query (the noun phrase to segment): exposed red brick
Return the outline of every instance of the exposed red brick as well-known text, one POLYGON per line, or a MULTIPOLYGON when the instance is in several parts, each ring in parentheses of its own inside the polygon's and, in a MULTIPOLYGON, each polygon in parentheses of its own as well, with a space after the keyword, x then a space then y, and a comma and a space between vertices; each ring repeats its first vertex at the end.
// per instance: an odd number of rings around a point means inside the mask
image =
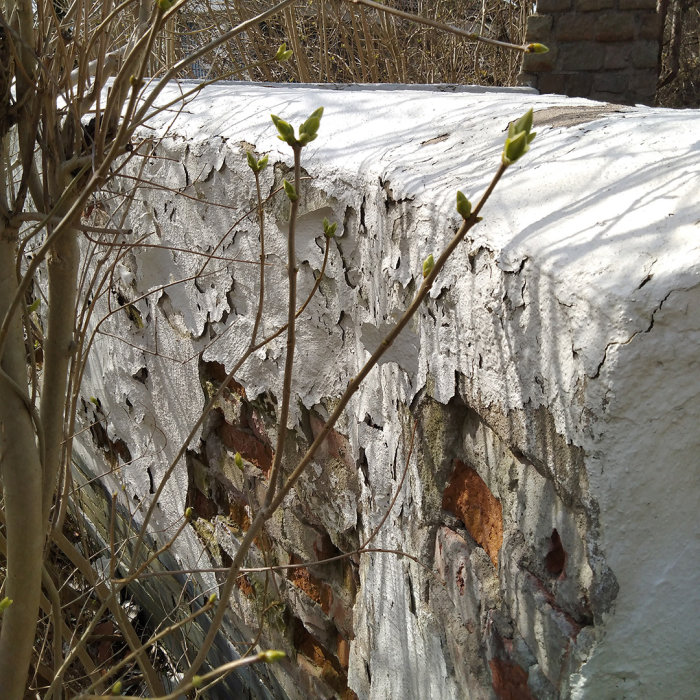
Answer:
POLYGON ((254 589, 247 575, 244 575, 237 578, 236 583, 237 586, 246 597, 250 598, 254 597, 254 589))
POLYGON ((288 578, 294 585, 303 591, 315 602, 320 605, 324 613, 329 614, 333 598, 332 590, 329 586, 312 575, 306 567, 299 567, 290 570, 288 578))
POLYGON ((187 505, 193 508, 196 516, 210 521, 214 516, 218 514, 218 507, 214 500, 209 498, 194 486, 190 486, 187 496, 187 505))
POLYGON ((347 672, 349 664, 349 660, 350 646, 348 641, 339 635, 337 643, 337 654, 338 660, 344 670, 347 672))
POLYGON ((489 660, 489 664, 492 674, 492 683, 494 691, 499 700, 535 700, 530 691, 527 684, 528 675, 524 669, 514 663, 497 658, 489 660))
POLYGON ((237 525, 242 532, 246 532, 249 528, 250 524, 250 518, 246 509, 244 501, 234 500, 229 502, 229 517, 231 521, 237 525))
POLYGON ((309 672, 320 678, 337 692, 340 700, 357 700, 356 694, 347 687, 347 673, 337 658, 331 654, 310 634, 299 620, 295 620, 293 637, 294 645, 297 652, 297 660, 309 672), (307 665, 302 662, 304 658, 308 661, 307 665))
POLYGON ((217 434, 225 445, 230 449, 241 454, 244 459, 254 464, 264 472, 268 472, 272 463, 272 448, 248 430, 233 426, 223 422, 217 429, 217 434))
POLYGON ((271 551, 273 546, 273 542, 269 535, 265 532, 260 533, 253 541, 256 546, 261 550, 265 552, 271 551))
POLYGON ((461 519, 472 537, 487 553, 496 567, 498 562, 498 555, 503 539, 503 525, 501 504, 475 470, 459 460, 455 460, 453 473, 443 495, 443 508, 451 512, 461 519))

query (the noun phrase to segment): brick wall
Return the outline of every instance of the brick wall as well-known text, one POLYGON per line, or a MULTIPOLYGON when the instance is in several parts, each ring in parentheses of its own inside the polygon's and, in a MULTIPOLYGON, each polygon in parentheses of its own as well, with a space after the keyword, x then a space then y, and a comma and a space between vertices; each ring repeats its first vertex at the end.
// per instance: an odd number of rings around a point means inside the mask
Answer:
POLYGON ((551 50, 546 54, 527 54, 524 58, 520 82, 536 88, 543 93, 556 93, 624 104, 653 104, 659 70, 661 23, 655 0, 537 0, 537 13, 528 19, 526 41, 545 43, 551 50))

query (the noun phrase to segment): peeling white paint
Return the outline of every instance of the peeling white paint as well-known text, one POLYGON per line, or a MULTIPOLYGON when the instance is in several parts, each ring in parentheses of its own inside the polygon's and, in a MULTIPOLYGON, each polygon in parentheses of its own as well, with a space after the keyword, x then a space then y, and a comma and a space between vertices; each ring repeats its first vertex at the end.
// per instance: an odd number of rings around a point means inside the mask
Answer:
MULTIPOLYGON (((169 287, 137 304, 145 326, 127 331, 122 311, 104 326, 131 344, 100 336, 84 389, 108 406, 108 433, 126 439, 135 461, 118 475, 130 495, 148 500, 147 466, 158 480, 204 406, 196 356, 232 367, 249 343, 257 297, 258 224, 238 214, 254 207, 254 189, 241 142, 271 156, 261 184, 267 196, 291 163, 291 153, 276 137, 270 112, 297 124, 321 104, 325 109, 319 136, 304 152, 304 168, 313 178, 302 201, 298 251, 300 303, 310 291, 323 260, 322 218, 339 221, 323 283, 299 322, 294 408, 289 425, 296 429, 302 406, 323 412, 323 403, 337 398, 420 284, 422 260, 446 244, 458 224, 453 198, 460 188, 475 202, 497 168, 507 123, 533 106, 538 135, 529 154, 507 172, 476 227, 440 276, 428 301, 354 399, 341 431, 349 437, 356 459, 362 446, 370 469, 358 501, 338 502, 324 511, 329 530, 351 528, 360 509, 365 537, 378 523, 393 494, 407 450, 400 410, 423 391, 445 406, 457 395, 478 410, 503 416, 513 428, 506 445, 527 455, 539 437, 517 437, 517 423, 544 408, 562 445, 583 450, 582 473, 558 461, 549 442, 538 470, 509 462, 519 491, 509 494, 500 448, 472 456, 481 476, 502 502, 511 530, 505 533, 500 594, 528 648, 531 685, 543 674, 551 680, 560 664, 548 625, 567 625, 543 603, 527 610, 529 580, 504 552, 541 545, 556 526, 575 570, 569 572, 570 597, 590 588, 607 565, 621 587, 614 606, 595 627, 581 632, 563 688, 578 698, 689 697, 696 693, 700 581, 697 509, 698 504, 700 293, 700 154, 697 148, 700 113, 600 105, 600 113, 570 128, 538 123, 538 111, 595 106, 589 101, 511 92, 320 89, 239 85, 205 87, 171 128, 173 109, 152 118, 143 137, 152 138, 157 150, 143 174, 173 189, 144 191, 128 225, 162 245, 213 252, 233 260, 209 262, 211 276, 169 287), (196 202, 226 203, 232 210, 196 202), (145 367, 145 383, 134 378, 145 367)), ((419 567, 385 555, 363 555, 349 670, 349 683, 361 698, 464 698, 434 609, 420 601, 412 612, 406 571, 419 587, 428 585, 419 567)), ((433 521, 418 533, 405 520, 433 517, 424 476, 412 462, 409 479, 375 545, 426 554, 434 543, 433 521)), ((142 249, 119 267, 117 284, 133 298, 162 284, 197 275, 204 259, 172 250, 142 249)), ((262 337, 286 320, 284 203, 278 196, 266 213, 267 289, 262 337)), ((251 398, 268 391, 279 397, 284 360, 283 337, 247 361, 237 378, 251 398)), ((183 510, 188 477, 180 467, 162 499, 157 525, 171 528, 183 510)), ((488 679, 474 677, 471 697, 488 697, 488 679)), ((174 86, 158 98, 165 104, 178 93, 174 86)), ((183 560, 200 556, 193 541, 183 560)), ((498 444, 485 432, 482 444, 498 444)))

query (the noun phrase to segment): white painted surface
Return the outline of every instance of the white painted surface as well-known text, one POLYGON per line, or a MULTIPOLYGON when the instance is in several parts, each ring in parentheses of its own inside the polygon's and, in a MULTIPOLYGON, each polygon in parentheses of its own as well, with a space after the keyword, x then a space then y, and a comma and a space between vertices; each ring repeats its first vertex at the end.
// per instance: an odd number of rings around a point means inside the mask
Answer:
MULTIPOLYGON (((172 127, 174 109, 153 118, 145 135, 165 138, 146 173, 170 187, 249 206, 253 187, 239 144, 244 141, 275 163, 291 164, 290 150, 278 140, 268 115, 272 112, 297 125, 318 106, 325 106, 319 137, 304 152, 304 168, 314 179, 299 231, 300 299, 309 290, 322 261, 319 223, 324 216, 351 222, 332 247, 326 282, 301 326, 298 353, 304 369, 293 390, 308 409, 337 396, 381 337, 374 329, 396 317, 420 279, 422 260, 438 252, 458 225, 453 199, 458 188, 476 202, 497 167, 508 122, 534 106, 537 135, 529 154, 509 170, 484 211, 484 217, 440 277, 428 303, 354 401, 345 429, 356 452, 362 444, 375 470, 362 496, 367 533, 395 485, 386 468, 402 452, 396 403, 408 403, 427 385, 432 397, 445 404, 455 395, 455 372, 467 377, 473 400, 504 415, 545 406, 564 441, 585 450, 585 479, 556 474, 562 489, 599 508, 597 532, 585 530, 586 544, 609 565, 621 588, 613 608, 595 632, 588 659, 569 681, 572 698, 691 698, 697 694, 700 598, 699 470, 700 462, 700 149, 699 112, 610 107, 571 126, 537 125, 538 112, 553 107, 570 114, 597 103, 517 92, 437 92, 402 89, 345 90, 239 85, 210 86, 186 105, 172 127), (385 431, 374 431, 361 422, 366 414, 385 431)), ((406 610, 405 562, 365 555, 356 612, 356 640, 351 650, 350 683, 362 698, 457 698, 462 693, 446 669, 438 630, 428 609, 413 615, 406 610)), ((150 458, 157 476, 184 436, 201 406, 196 361, 180 365, 134 351, 118 357, 103 344, 90 381, 138 406, 130 417, 109 415, 113 434, 128 434, 150 458), (130 378, 142 366, 149 368, 149 392, 130 378)), ((226 338, 203 353, 230 368, 247 344, 255 301, 255 267, 236 264, 217 274, 213 286, 203 291, 190 282, 166 290, 172 304, 171 323, 158 323, 160 353, 184 358, 203 350, 207 318, 217 334, 228 312, 226 338)), ((162 243, 211 249, 232 223, 233 213, 212 207, 196 209, 173 193, 154 193, 136 225, 153 230, 152 205, 162 243)), ((155 250, 140 253, 122 273, 141 293, 160 283, 194 274, 198 261, 155 250)), ((281 341, 249 361, 238 378, 250 395, 279 388, 285 353, 281 341)), ((284 207, 274 204, 267 218, 270 290, 284 284, 284 207)), ((231 257, 256 259, 257 226, 244 220, 222 250, 231 257)), ((392 514, 377 546, 411 549, 400 520, 392 514)), ((182 470, 162 502, 164 522, 183 509, 182 470)), ((283 293, 270 293, 266 306, 265 334, 284 318, 283 293)), ((420 476, 412 471, 413 481, 397 504, 422 508, 420 476)), ((126 475, 129 489, 143 494, 148 482, 136 468, 126 475)), ((138 304, 144 318, 156 314, 152 301, 138 304)), ((263 174, 266 192, 272 185, 271 167, 263 174)), ((578 531, 563 515, 560 528, 578 531)), ((176 95, 173 87, 159 100, 165 103, 176 95)), ((152 325, 141 336, 151 343, 152 325)))

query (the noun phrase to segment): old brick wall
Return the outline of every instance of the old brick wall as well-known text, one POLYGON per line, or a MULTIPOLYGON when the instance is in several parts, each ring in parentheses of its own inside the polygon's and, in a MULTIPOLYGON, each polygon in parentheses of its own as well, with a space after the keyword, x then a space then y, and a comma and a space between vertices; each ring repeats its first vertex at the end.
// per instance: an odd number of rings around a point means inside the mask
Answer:
POLYGON ((527 54, 524 58, 520 82, 536 88, 543 93, 555 93, 623 104, 653 104, 659 70, 660 56, 661 22, 655 0, 537 0, 537 13, 528 19, 526 41, 543 43, 551 49, 548 54, 527 54))

